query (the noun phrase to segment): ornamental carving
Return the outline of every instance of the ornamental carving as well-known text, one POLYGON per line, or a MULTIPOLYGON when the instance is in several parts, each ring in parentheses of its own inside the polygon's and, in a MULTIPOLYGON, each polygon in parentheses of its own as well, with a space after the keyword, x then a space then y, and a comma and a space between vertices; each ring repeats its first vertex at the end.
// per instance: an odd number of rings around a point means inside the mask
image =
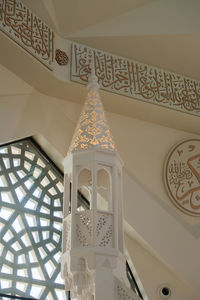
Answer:
POLYGON ((59 50, 61 49, 56 49, 55 54, 55 59, 58 64, 58 65, 63 66, 67 65, 69 61, 69 59, 66 53, 66 52, 59 50))
POLYGON ((108 124, 106 118, 102 104, 100 98, 98 91, 92 90, 89 92, 86 100, 77 126, 72 141, 69 152, 74 151, 78 151, 86 149, 95 148, 103 149, 104 150, 115 151, 116 149, 112 135, 108 124))
POLYGON ((97 215, 96 235, 97 239, 97 243, 99 247, 113 247, 113 219, 112 215, 108 213, 98 212, 97 215))
POLYGON ((103 89, 151 103, 196 115, 200 115, 200 82, 169 72, 120 57, 95 49, 82 45, 74 43, 72 47, 72 67, 71 80, 80 83, 87 83, 89 75, 91 71, 91 66, 94 65, 95 69, 95 73, 98 78, 98 82, 102 89, 103 89))
POLYGON ((78 246, 86 247, 91 245, 92 228, 91 219, 91 212, 89 211, 83 211, 85 212, 80 212, 76 214, 76 236, 77 240, 76 241, 78 246))
POLYGON ((166 161, 164 170, 165 184, 168 193, 173 203, 180 209, 184 212, 191 215, 196 216, 200 216, 200 139, 190 139, 179 143, 173 147, 168 156, 166 161))
POLYGON ((27 8, 21 1, 17 0, 0 0, 0 30, 4 32, 6 35, 31 54, 42 62, 47 67, 52 70, 52 66, 51 65, 54 59, 54 33, 51 28, 47 25, 27 8))

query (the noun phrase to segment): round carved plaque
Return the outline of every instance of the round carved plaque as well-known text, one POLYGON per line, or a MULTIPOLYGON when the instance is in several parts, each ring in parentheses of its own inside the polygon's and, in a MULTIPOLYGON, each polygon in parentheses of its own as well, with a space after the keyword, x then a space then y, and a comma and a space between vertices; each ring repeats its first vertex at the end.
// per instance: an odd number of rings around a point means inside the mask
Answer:
POLYGON ((61 49, 56 49, 55 54, 55 59, 58 64, 58 65, 63 66, 67 65, 69 61, 69 59, 66 53, 65 52, 60 50, 61 49))
POLYGON ((168 193, 173 203, 184 212, 191 215, 196 216, 200 216, 200 139, 190 139, 181 142, 175 145, 170 151, 164 166, 164 171, 165 185, 168 193))

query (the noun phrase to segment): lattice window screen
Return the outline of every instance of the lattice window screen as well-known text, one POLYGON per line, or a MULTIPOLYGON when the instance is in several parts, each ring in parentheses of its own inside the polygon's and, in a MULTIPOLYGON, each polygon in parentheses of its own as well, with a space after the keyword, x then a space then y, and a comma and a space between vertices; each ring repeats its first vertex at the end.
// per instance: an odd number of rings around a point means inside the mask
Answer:
POLYGON ((63 282, 60 276, 60 266, 59 264, 61 244, 62 212, 63 180, 62 176, 51 163, 39 151, 31 140, 23 140, 23 141, 0 147, 0 288, 1 292, 27 297, 33 297, 41 300, 43 299, 47 300, 66 299, 63 282))

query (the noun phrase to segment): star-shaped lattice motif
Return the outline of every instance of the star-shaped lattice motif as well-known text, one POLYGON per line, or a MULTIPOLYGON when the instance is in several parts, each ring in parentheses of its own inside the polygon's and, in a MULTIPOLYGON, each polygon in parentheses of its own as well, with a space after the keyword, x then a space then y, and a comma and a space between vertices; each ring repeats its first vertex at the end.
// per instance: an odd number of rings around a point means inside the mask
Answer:
POLYGON ((1 238, 0 243, 0 287, 2 292, 26 297, 30 296, 39 299, 66 299, 63 282, 60 276, 60 266, 59 262, 61 254, 62 202, 63 190, 62 177, 59 173, 39 152, 30 140, 26 140, 10 145, 0 147, 0 234, 1 238))

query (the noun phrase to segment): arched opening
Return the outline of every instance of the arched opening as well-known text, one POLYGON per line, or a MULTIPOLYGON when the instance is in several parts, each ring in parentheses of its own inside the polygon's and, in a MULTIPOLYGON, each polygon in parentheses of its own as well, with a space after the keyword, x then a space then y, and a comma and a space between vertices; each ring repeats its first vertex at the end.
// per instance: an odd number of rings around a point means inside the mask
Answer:
POLYGON ((91 170, 85 168, 83 169, 82 169, 78 175, 78 184, 77 189, 78 187, 77 196, 77 209, 78 211, 87 210, 91 208, 91 198, 92 180, 92 175, 91 170), (80 199, 80 193, 81 195, 81 202, 80 199))
POLYGON ((103 168, 104 169, 99 169, 97 173, 97 209, 99 210, 110 211, 112 210, 111 197, 111 180, 109 172, 103 168))

